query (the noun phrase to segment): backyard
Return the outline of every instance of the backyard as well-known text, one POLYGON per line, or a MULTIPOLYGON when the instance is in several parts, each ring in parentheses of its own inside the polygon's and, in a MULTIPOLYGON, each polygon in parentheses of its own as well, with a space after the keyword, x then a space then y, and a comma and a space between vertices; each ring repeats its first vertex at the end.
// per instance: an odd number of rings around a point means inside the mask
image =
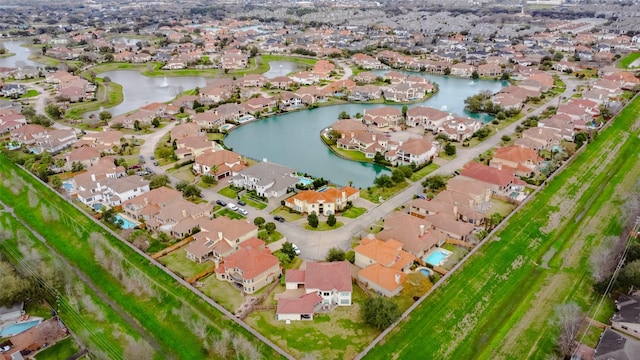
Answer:
POLYGON ((163 264, 172 271, 183 278, 186 279, 196 275, 214 266, 214 262, 208 262, 198 263, 188 259, 186 255, 187 253, 185 247, 183 247, 175 251, 158 259, 159 262, 163 264))
MULTIPOLYGON (((596 298, 591 289, 589 254, 606 235, 620 235, 620 205, 640 175, 640 169, 635 165, 640 147, 636 120, 640 111, 640 101, 637 97, 596 140, 528 203, 515 214, 502 229, 429 297, 379 345, 370 352, 367 357, 386 359, 391 352, 395 352, 397 358, 410 358, 417 353, 429 353, 432 358, 546 358, 554 351, 558 329, 550 326, 548 319, 552 318, 554 305, 574 301, 586 311, 596 298), (427 341, 407 341, 408 337, 427 341), (630 134, 626 129, 636 129, 630 134)), ((605 323, 610 314, 610 304, 602 312, 587 315, 605 323)))

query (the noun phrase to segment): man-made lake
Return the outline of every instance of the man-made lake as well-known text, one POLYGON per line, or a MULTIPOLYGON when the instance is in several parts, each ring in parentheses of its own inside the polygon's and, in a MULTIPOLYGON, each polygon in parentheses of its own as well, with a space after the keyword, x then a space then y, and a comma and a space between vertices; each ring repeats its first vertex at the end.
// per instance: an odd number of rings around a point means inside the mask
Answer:
POLYGON ((0 67, 9 67, 11 68, 18 67, 17 63, 21 62, 27 66, 44 67, 44 65, 30 60, 28 58, 34 50, 21 46, 25 41, 2 41, 0 44, 10 52, 16 54, 13 56, 0 58, 0 67))
POLYGON ((206 86, 206 78, 197 76, 171 77, 148 77, 143 75, 137 71, 131 70, 118 70, 101 73, 99 76, 103 78, 108 76, 111 81, 123 85, 124 102, 116 106, 104 110, 111 112, 113 117, 137 109, 147 104, 154 102, 166 102, 171 100, 184 91, 199 87, 201 88, 206 86))
POLYGON ((273 61, 269 63, 271 69, 263 74, 266 78, 270 79, 275 77, 284 76, 288 74, 297 70, 298 68, 296 64, 292 62, 284 61, 273 61))
MULTIPOLYGON (((345 111, 349 114, 363 113, 363 110, 387 106, 380 104, 348 104, 338 106, 324 107, 276 116, 244 125, 233 130, 224 140, 225 144, 241 154, 260 160, 264 158, 270 161, 282 164, 317 177, 323 177, 341 185, 346 185, 349 181, 353 181, 354 186, 365 188, 371 185, 374 178, 388 171, 374 164, 364 164, 342 159, 333 154, 322 142, 319 136, 320 131, 336 121, 340 112, 345 111)), ((466 113, 464 109, 464 99, 483 90, 497 91, 507 84, 499 81, 484 81, 424 75, 439 84, 440 92, 430 99, 418 104, 409 105, 409 107, 421 105, 445 110, 463 116, 470 116, 487 122, 490 117, 466 113)), ((403 105, 393 105, 400 108, 403 105)))

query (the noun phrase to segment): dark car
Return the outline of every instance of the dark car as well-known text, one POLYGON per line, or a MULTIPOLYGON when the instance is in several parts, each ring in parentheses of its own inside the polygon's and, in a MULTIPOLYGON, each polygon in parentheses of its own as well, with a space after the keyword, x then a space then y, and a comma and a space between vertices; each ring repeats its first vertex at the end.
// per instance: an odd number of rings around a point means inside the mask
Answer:
POLYGON ((244 201, 240 200, 236 203, 241 206, 245 206, 246 204, 244 201))
POLYGON ((216 200, 216 204, 222 206, 226 206, 227 204, 227 203, 221 200, 216 200))
POLYGON ((286 221, 285 220, 282 216, 276 215, 275 217, 274 215, 274 220, 278 221, 282 223, 286 221))

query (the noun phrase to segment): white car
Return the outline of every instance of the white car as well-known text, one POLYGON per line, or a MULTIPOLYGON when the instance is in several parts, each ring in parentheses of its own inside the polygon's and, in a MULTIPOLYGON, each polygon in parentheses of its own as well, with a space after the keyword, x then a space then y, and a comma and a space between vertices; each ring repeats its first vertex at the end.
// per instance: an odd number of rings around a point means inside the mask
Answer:
POLYGON ((299 248, 296 246, 298 245, 292 244, 292 246, 294 250, 296 255, 299 256, 301 252, 299 248))
POLYGON ((232 210, 235 211, 238 209, 237 205, 236 205, 233 203, 229 203, 225 206, 228 206, 226 207, 232 210))
POLYGON ((248 211, 246 209, 242 208, 238 208, 236 211, 241 214, 246 216, 248 215, 248 211))

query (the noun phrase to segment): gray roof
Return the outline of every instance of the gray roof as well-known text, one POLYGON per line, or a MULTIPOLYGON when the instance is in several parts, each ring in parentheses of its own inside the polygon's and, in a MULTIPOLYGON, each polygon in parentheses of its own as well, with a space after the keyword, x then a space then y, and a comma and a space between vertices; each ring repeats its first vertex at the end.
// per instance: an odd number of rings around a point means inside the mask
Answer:
POLYGON ((276 179, 280 178, 284 176, 288 176, 294 173, 293 169, 284 166, 269 162, 263 161, 240 172, 243 175, 263 180, 272 179, 276 179))
POLYGON ((616 303, 617 312, 612 317, 611 321, 620 322, 640 324, 640 297, 634 296, 621 295, 617 300, 616 303))
POLYGON ((628 360, 637 359, 637 356, 640 352, 640 341, 617 332, 608 328, 607 328, 602 335, 596 348, 594 360, 628 360))

